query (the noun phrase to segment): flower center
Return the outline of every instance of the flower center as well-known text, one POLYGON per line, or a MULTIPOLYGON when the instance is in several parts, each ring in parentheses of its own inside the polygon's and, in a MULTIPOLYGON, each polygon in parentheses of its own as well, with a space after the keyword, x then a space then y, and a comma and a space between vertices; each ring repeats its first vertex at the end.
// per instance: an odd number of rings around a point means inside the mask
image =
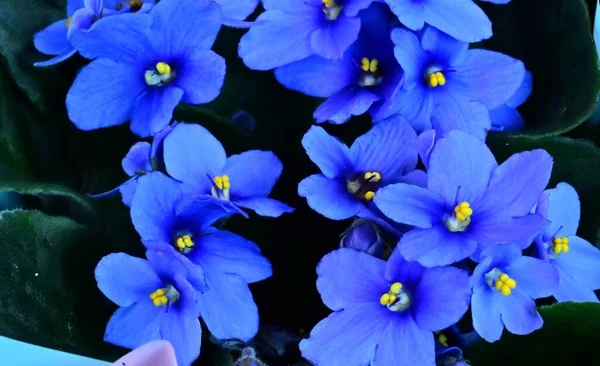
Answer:
POLYGON ((230 185, 229 178, 226 174, 222 176, 218 176, 213 179, 214 184, 211 190, 212 195, 217 198, 228 200, 231 198, 229 193, 230 189, 230 185))
POLYGON ((389 291, 383 294, 380 298, 380 304, 387 307, 391 311, 396 312, 400 312, 405 310, 409 307, 411 303, 411 299, 407 292, 403 290, 403 285, 399 282, 394 282, 390 287, 389 291))
POLYGON ((502 272, 499 268, 495 267, 485 275, 486 282, 490 288, 495 290, 501 293, 505 296, 509 296, 512 290, 516 287, 517 283, 514 279, 510 278, 508 274, 502 272))
POLYGON ((118 4, 117 3, 116 9, 120 11, 123 7, 124 5, 128 5, 129 7, 129 11, 134 12, 136 12, 140 10, 144 3, 140 0, 132 0, 130 1, 124 1, 118 4))
POLYGON ((347 181, 347 190, 354 195, 360 199, 367 201, 371 201, 375 195, 375 191, 379 188, 381 179, 381 174, 377 172, 366 172, 366 173, 355 176, 347 181))
POLYGON ((564 253, 567 253, 569 250, 569 241, 567 237, 559 238, 560 237, 556 237, 552 240, 552 244, 549 247, 549 254, 554 257, 557 257, 564 253))
POLYGON ((175 72, 168 63, 164 62, 158 62, 153 70, 146 70, 145 75, 145 80, 148 85, 153 86, 163 86, 171 82, 175 77, 175 72))
POLYGON ((360 65, 362 71, 361 76, 359 83, 360 86, 370 86, 379 85, 382 81, 383 78, 379 66, 379 62, 376 58, 370 59, 364 56, 361 60, 361 67, 360 65))
POLYGON ((453 215, 448 215, 444 221, 445 225, 449 231, 454 232, 460 232, 464 231, 471 221, 471 216, 473 212, 468 202, 462 202, 456 206, 455 206, 453 215))
POLYGON ((438 342, 444 346, 445 347, 449 347, 448 339, 446 335, 444 333, 440 332, 434 332, 434 334, 437 338, 438 342))
POLYGON ((195 246, 195 244, 190 235, 185 234, 185 235, 180 236, 175 240, 175 244, 179 252, 186 254, 195 246))
POLYGON ((169 285, 165 288, 160 288, 150 294, 150 298, 156 307, 161 306, 167 306, 174 303, 179 299, 180 295, 173 285, 169 285))
POLYGON ((336 20, 340 14, 342 10, 343 6, 337 4, 335 0, 322 0, 323 6, 323 11, 325 15, 328 20, 336 20))

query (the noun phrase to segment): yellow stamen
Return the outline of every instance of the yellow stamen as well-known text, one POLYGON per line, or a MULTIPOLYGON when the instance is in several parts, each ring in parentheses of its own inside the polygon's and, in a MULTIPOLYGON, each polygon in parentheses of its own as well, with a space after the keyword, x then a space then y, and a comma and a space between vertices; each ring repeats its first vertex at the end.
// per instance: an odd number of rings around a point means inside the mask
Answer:
POLYGON ((438 337, 438 339, 439 343, 443 345, 444 347, 448 347, 449 346, 448 341, 448 339, 445 334, 441 333, 440 333, 438 337))
POLYGON ((177 238, 176 243, 177 247, 181 250, 183 250, 185 248, 185 244, 183 240, 183 238, 179 237, 181 238, 177 238))
POLYGON ((366 192, 364 196, 367 201, 371 201, 374 197, 375 193, 373 191, 370 191, 366 192))
POLYGON ((374 58, 374 59, 369 60, 366 56, 361 59, 361 69, 366 72, 368 72, 375 73, 378 69, 378 60, 374 58))
POLYGON ((67 20, 66 24, 66 28, 68 29, 70 28, 71 20, 72 22, 72 17, 68 17, 67 20))
POLYGON ((330 9, 336 7, 337 5, 335 1, 336 0, 322 0, 322 2, 325 7, 330 9))
POLYGON ((155 306, 158 306, 165 305, 170 301, 165 293, 164 289, 157 289, 156 291, 150 294, 150 298, 155 306))
POLYGON ((166 75, 171 73, 171 68, 169 64, 165 62, 158 62, 156 65, 156 70, 162 75, 166 75))
POLYGON ((552 249, 553 253, 557 255, 562 253, 566 253, 569 251, 568 238, 566 237, 561 238, 557 237, 555 238, 554 238, 552 242, 553 246, 552 249))
POLYGON ((381 295, 380 300, 380 304, 387 307, 391 311, 402 311, 408 308, 410 304, 410 298, 407 293, 403 289, 403 285, 399 282, 395 282, 390 285, 388 292, 381 295))
POLYGON ((511 290, 515 288, 517 284, 515 280, 509 277, 510 276, 502 272, 498 278, 498 279, 494 284, 494 288, 505 296, 509 296, 511 294, 511 290))
POLYGON ((376 172, 366 172, 364 176, 365 180, 367 180, 370 182, 377 182, 381 180, 381 176, 380 173, 376 172))
POLYGON ((470 218, 470 217, 473 213, 472 209, 470 208, 470 204, 467 202, 461 202, 460 204, 456 206, 454 210, 456 218, 460 221, 464 221, 470 218))
POLYGON ((181 252, 187 252, 189 248, 191 248, 195 246, 195 244, 190 235, 182 235, 176 239, 176 243, 177 249, 181 252))
POLYGON ((438 71, 436 72, 430 73, 427 80, 430 87, 444 86, 446 84, 446 80, 445 76, 442 72, 438 71))
POLYGON ((214 178, 214 181, 218 188, 218 189, 222 190, 223 188, 223 182, 222 177, 218 176, 214 178))
POLYGON ((398 294, 400 293, 403 287, 403 285, 399 282, 394 282, 390 287, 390 292, 397 295, 398 294))
POLYGON ((380 304, 382 305, 386 305, 390 304, 390 294, 386 293, 380 297, 380 304))

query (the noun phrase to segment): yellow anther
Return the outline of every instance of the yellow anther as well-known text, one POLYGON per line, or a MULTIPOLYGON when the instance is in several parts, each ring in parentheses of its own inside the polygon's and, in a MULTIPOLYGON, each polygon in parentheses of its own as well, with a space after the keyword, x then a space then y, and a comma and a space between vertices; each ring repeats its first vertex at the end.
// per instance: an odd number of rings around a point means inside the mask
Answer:
POLYGON ((333 8, 337 6, 335 0, 322 0, 323 5, 327 8, 333 8))
POLYGON ((67 20, 66 24, 66 28, 68 29, 70 28, 71 20, 72 22, 72 17, 68 17, 67 20))
POLYGON ((230 187, 229 177, 227 175, 223 175, 222 178, 223 184, 223 188, 225 189, 229 189, 230 187))
POLYGON ((444 86, 446 83, 446 79, 443 73, 439 71, 438 72, 430 73, 428 76, 428 85, 431 87, 444 86))
POLYGON ((507 280, 508 278, 509 280, 509 276, 506 274, 501 274, 499 278, 501 282, 502 281, 503 282, 507 280))
POLYGON ((505 285, 503 285, 501 289, 501 293, 505 296, 509 296, 511 293, 511 288, 509 286, 505 285))
POLYGON ((367 180, 370 182, 377 182, 381 180, 381 176, 380 173, 376 172, 366 172, 364 176, 365 180, 367 180))
POLYGON ((403 287, 404 286, 400 283, 398 282, 394 283, 390 286, 390 292, 397 295, 398 294, 400 293, 403 287))
POLYGON ((496 281, 494 285, 494 286, 496 290, 500 290, 502 287, 503 286, 503 282, 501 281, 496 281))
POLYGON ((377 59, 373 59, 369 60, 366 56, 361 59, 361 69, 366 72, 368 72, 375 73, 378 69, 378 61, 377 59))
POLYGON ((361 60, 361 69, 364 71, 369 71, 370 62, 368 58, 364 57, 361 60))
POLYGON ((504 281, 505 285, 506 285, 512 289, 514 289, 516 286, 516 281, 514 279, 510 278, 508 278, 508 279, 504 281))
POLYGON ((448 339, 445 334, 441 333, 439 333, 438 338, 439 343, 443 345, 444 347, 448 347, 449 346, 448 341, 448 339))
POLYGON ((494 284, 494 288, 505 296, 509 296, 511 294, 511 290, 515 288, 517 284, 515 280, 509 277, 509 275, 505 273, 501 273, 498 278, 498 279, 494 284))
POLYGON ((470 208, 470 204, 467 202, 461 202, 460 204, 456 206, 454 210, 456 218, 460 221, 464 221, 468 219, 473 213, 472 209, 470 208))
POLYGON ((364 196, 367 201, 371 201, 374 197, 375 193, 372 191, 367 191, 364 196))
POLYGON ((555 238, 554 238, 552 242, 553 244, 552 250, 554 254, 556 254, 565 253, 569 251, 568 238, 566 237, 561 238, 557 237, 555 238))
POLYGON ((369 66, 369 70, 371 73, 375 73, 377 71, 378 67, 378 60, 376 59, 372 59, 369 66))
POLYGON ((171 68, 169 64, 165 62, 158 62, 156 65, 156 70, 162 75, 166 75, 171 73, 171 68))
POLYGON ((395 300, 396 302, 397 296, 394 294, 389 293, 389 304, 392 304, 395 300))
POLYGON ((443 73, 441 72, 436 72, 435 75, 437 79, 438 83, 440 86, 444 86, 446 83, 446 79, 443 73))
POLYGON ((429 83, 428 83, 430 87, 437 87, 438 85, 438 81, 435 75, 436 74, 430 74, 429 77, 429 83))
POLYGON ((214 181, 218 188, 218 189, 222 190, 223 188, 223 181, 221 177, 219 176, 218 176, 214 178, 214 181))
POLYGON ((189 248, 194 246, 195 244, 192 240, 190 236, 188 235, 184 235, 182 238, 182 240, 185 245, 185 247, 187 247, 189 248))
POLYGON ((386 305, 390 304, 390 294, 386 293, 380 297, 380 304, 382 305, 386 305))
POLYGON ((155 306, 159 306, 167 304, 169 300, 165 293, 164 289, 157 289, 156 291, 150 294, 150 298, 155 306))

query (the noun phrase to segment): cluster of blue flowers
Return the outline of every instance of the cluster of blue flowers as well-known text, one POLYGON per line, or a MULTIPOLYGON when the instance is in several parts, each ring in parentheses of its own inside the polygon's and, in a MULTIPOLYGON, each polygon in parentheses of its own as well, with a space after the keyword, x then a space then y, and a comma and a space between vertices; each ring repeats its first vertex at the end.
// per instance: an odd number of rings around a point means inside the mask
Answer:
POLYGON ((543 326, 534 299, 552 296, 559 301, 599 301, 592 290, 600 289, 600 251, 576 235, 580 212, 578 194, 566 182, 546 191, 554 161, 543 149, 516 154, 499 165, 484 141, 489 131, 516 131, 525 126, 516 108, 525 102, 532 89, 532 77, 521 61, 485 49, 469 49, 469 44, 492 37, 491 21, 472 0, 262 0, 265 11, 252 23, 244 21, 258 6, 258 0, 211 1, 207 0, 69 0, 66 18, 35 35, 36 48, 55 57, 37 65, 48 66, 78 53, 92 62, 80 71, 65 100, 70 118, 79 129, 92 130, 129 122, 133 133, 153 139, 135 144, 123 160, 123 169, 131 178, 116 189, 131 212, 131 220, 147 249, 146 260, 119 253, 104 257, 95 270, 99 289, 120 307, 107 325, 105 340, 130 349, 159 338, 171 341, 181 365, 190 365, 200 353, 201 317, 215 338, 249 341, 258 331, 258 313, 247 285, 271 276, 271 265, 254 243, 217 227, 224 218, 251 210, 261 216, 277 217, 294 209, 268 197, 283 168, 273 153, 255 150, 228 157, 219 141, 200 125, 173 122, 173 110, 179 103, 206 104, 218 96, 225 77, 225 59, 210 50, 222 25, 249 27, 239 44, 239 55, 249 68, 274 71, 277 80, 288 88, 326 99, 313 114, 317 122, 343 123, 368 111, 374 126, 349 147, 317 126, 310 127, 301 144, 321 172, 299 182, 298 191, 312 209, 332 220, 359 218, 342 241, 341 248, 326 255, 317 267, 317 287, 323 301, 334 313, 320 322, 300 345, 301 354, 316 365, 410 365, 461 364, 463 336, 454 325, 471 309, 473 330, 488 342, 499 340, 504 328, 515 334, 527 334, 543 326), (393 251, 383 245, 382 231, 399 241, 393 251))

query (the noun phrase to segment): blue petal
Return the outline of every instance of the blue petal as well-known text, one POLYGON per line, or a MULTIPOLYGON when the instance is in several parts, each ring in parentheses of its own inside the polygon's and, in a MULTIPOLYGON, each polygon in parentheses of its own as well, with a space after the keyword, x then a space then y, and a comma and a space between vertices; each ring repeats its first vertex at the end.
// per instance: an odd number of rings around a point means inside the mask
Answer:
POLYGON ((144 300, 153 292, 162 286, 161 280, 155 273, 148 261, 138 258, 130 256, 124 253, 114 253, 103 257, 96 267, 95 272, 95 277, 99 288, 103 293, 107 297, 116 304, 122 307, 126 307, 131 305, 137 301, 144 300))
POLYGON ((390 7, 393 13, 398 16, 399 20, 407 27, 413 30, 418 30, 423 28, 425 20, 423 1, 403 0, 386 0, 386 2, 390 7))
POLYGON ((159 49, 167 50, 168 54, 184 56, 196 49, 210 49, 214 42, 221 27, 222 13, 220 5, 213 1, 207 0, 179 0, 177 1, 162 1, 153 7, 150 14, 153 20, 151 29, 153 42, 159 49))
POLYGON ((230 198, 259 197, 265 197, 269 195, 273 187, 281 174, 283 167, 276 155, 269 151, 250 150, 237 155, 233 155, 227 158, 223 173, 227 175, 231 184, 230 193, 230 198))
POLYGON ((125 157, 122 161, 122 166, 124 171, 131 177, 138 175, 138 172, 147 172, 152 171, 152 168, 150 160, 151 145, 147 142, 138 142, 132 146, 129 151, 125 157))
POLYGON ((488 342, 494 342, 500 339, 504 328, 504 324, 502 321, 498 299, 487 286, 487 284, 484 284, 480 287, 474 288, 471 302, 471 306, 473 321, 473 326, 477 333, 488 342))
POLYGON ((63 61, 69 58, 74 55, 77 51, 72 48, 46 61, 43 61, 34 63, 34 66, 39 67, 45 67, 54 65, 63 61))
POLYGON ((112 316, 108 322, 104 336, 104 341, 126 348, 133 349, 155 340, 161 339, 160 330, 160 325, 162 320, 166 314, 164 307, 155 307, 149 297, 147 297, 129 307, 119 308, 112 316))
POLYGON ((328 134, 323 128, 316 126, 312 126, 304 136, 302 140, 302 144, 311 160, 315 163, 327 178, 346 178, 347 175, 353 173, 352 154, 346 145, 338 139, 328 134))
POLYGON ((515 154, 504 162, 494 171, 490 180, 488 189, 475 206, 482 217, 512 217, 525 215, 531 211, 538 201, 549 181, 553 163, 553 158, 544 150, 538 149, 515 154))
POLYGON ((394 50, 395 57, 404 71, 405 79, 405 88, 408 90, 413 88, 417 83, 421 83, 423 70, 429 57, 422 49, 420 41, 416 34, 408 30, 400 28, 396 28, 391 33, 391 39, 395 45, 394 50))
POLYGON ((300 2, 296 0, 263 0, 262 3, 263 7, 267 10, 272 10, 276 9, 291 13, 296 13, 305 11, 307 8, 307 6, 316 7, 321 7, 323 3, 319 0, 307 0, 300 2))
POLYGON ((380 100, 380 97, 365 88, 357 88, 347 87, 330 96, 326 101, 319 106, 313 115, 317 123, 328 122, 335 124, 341 124, 346 122, 353 116, 358 116, 367 112, 374 102, 380 100))
POLYGON ((453 267, 436 267, 423 271, 421 278, 417 287, 413 292, 413 306, 412 313, 419 327, 429 331, 438 331, 446 328, 459 321, 468 309, 471 295, 471 288, 467 272, 453 267), (450 281, 440 281, 440 278, 453 279, 450 281))
POLYGON ((353 18, 341 16, 333 22, 326 22, 320 27, 314 30, 310 37, 310 43, 312 51, 316 54, 325 58, 332 59, 338 59, 343 57, 345 51, 357 40, 361 26, 361 22, 359 18, 353 18))
POLYGON ((381 337, 377 348, 373 366, 402 365, 435 365, 435 347, 433 334, 429 331, 422 328, 415 322, 410 314, 403 314, 389 323, 386 327, 381 337))
POLYGON ((210 290, 198 295, 201 316, 213 336, 220 340, 233 339, 239 339, 246 343, 255 336, 258 330, 259 324, 259 319, 258 310, 246 282, 240 276, 222 273, 219 271, 212 271, 206 274, 206 279, 210 290))
POLYGON ((87 30, 91 27, 94 22, 94 17, 96 16, 91 9, 84 8, 76 11, 72 17, 71 16, 71 21, 67 33, 67 38, 71 39, 72 35, 76 32, 83 30, 87 30))
POLYGON ((275 69, 275 75, 278 81, 287 88, 293 90, 309 95, 317 97, 328 97, 341 90, 354 81, 355 74, 343 60, 328 60, 318 56, 310 56, 300 61, 275 69))
POLYGON ((554 260, 555 265, 561 269, 576 281, 584 285, 593 290, 600 289, 600 250, 588 242, 581 238, 576 236, 569 236, 569 251, 561 255, 554 260))
POLYGON ((196 49, 186 58, 180 61, 177 65, 177 74, 173 84, 184 91, 182 101, 186 103, 195 104, 200 104, 207 103, 215 99, 219 94, 224 82, 226 66, 223 58, 210 50, 196 49))
POLYGON ((418 159, 418 155, 415 149, 415 145, 417 136, 413 128, 402 116, 396 115, 378 123, 365 134, 355 140, 350 149, 354 160, 355 170, 359 172, 380 172, 383 182, 392 182, 415 169, 418 159))
POLYGON ((150 87, 139 96, 132 108, 131 125, 131 131, 141 137, 146 137, 154 135, 163 130, 170 122, 173 116, 174 109, 178 105, 184 94, 183 90, 177 87, 171 86, 165 87, 150 87))
POLYGON ((491 121, 489 115, 488 108, 480 102, 470 101, 462 95, 456 94, 445 93, 438 98, 438 105, 434 108, 431 119, 431 124, 436 131, 438 136, 443 136, 447 133, 453 130, 459 130, 467 132, 485 141, 486 134, 491 128, 491 121))
POLYGON ((199 311, 195 290, 202 292, 209 290, 205 277, 203 268, 191 262, 189 258, 179 252, 171 245, 167 246, 163 243, 159 243, 163 247, 156 250, 150 248, 159 242, 154 242, 143 241, 144 245, 150 249, 146 252, 146 256, 155 273, 160 277, 163 283, 173 285, 181 294, 180 300, 176 305, 179 309, 190 317, 198 317, 199 311), (154 245, 148 245, 149 243, 154 245))
POLYGON ((430 228, 435 223, 440 222, 443 215, 443 202, 440 197, 436 193, 421 187, 416 186, 403 183, 399 183, 384 187, 378 190, 375 195, 374 200, 375 205, 389 218, 399 223, 425 228, 430 228))
POLYGON ((493 109, 489 111, 489 116, 492 124, 491 131, 508 132, 517 132, 521 131, 525 129, 525 123, 521 115, 516 109, 505 104, 499 107, 493 109))
POLYGON ((308 204, 313 210, 330 219, 335 220, 343 220, 357 215, 361 210, 363 206, 359 199, 353 196, 348 192, 345 180, 333 179, 329 179, 319 173, 308 177, 301 181, 298 186, 298 194, 302 197, 306 197, 308 204))
POLYGON ((252 14, 260 2, 260 0, 238 0, 234 1, 224 0, 217 1, 221 7, 224 17, 226 17, 238 20, 243 20, 247 18, 251 14, 252 14))
POLYGON ((446 204, 454 206, 456 204, 457 192, 460 188, 458 202, 467 201, 471 203, 479 198, 486 188, 493 172, 497 166, 496 160, 484 142, 474 136, 461 131, 452 131, 436 143, 430 158, 428 174, 428 185, 429 189, 442 195, 446 204))
POLYGON ((188 230, 193 230, 199 233, 203 233, 207 228, 218 220, 222 218, 236 214, 243 214, 243 211, 235 206, 231 202, 219 199, 210 195, 198 195, 190 197, 184 194, 183 199, 175 204, 174 209, 175 215, 188 226, 188 230))
POLYGON ((232 274, 240 276, 246 283, 252 283, 264 280, 272 275, 271 265, 267 258, 261 255, 259 247, 253 242, 232 233, 225 231, 212 230, 209 234, 200 238, 197 243, 197 248, 190 253, 190 258, 198 264, 207 268, 212 272, 232 274))
POLYGON ((78 128, 84 130, 92 130, 122 124, 131 118, 131 111, 139 95, 144 91, 145 87, 136 67, 132 65, 118 63, 108 59, 98 59, 83 68, 76 78, 67 95, 66 102, 69 117, 78 128))
POLYGON ((268 70, 301 60, 313 54, 310 41, 312 33, 320 26, 322 14, 321 9, 307 7, 304 11, 292 14, 285 13, 279 10, 267 10, 255 20, 264 24, 254 25, 241 39, 239 45, 238 52, 247 67, 254 70, 268 70))
POLYGON ((507 102, 515 93, 522 84, 525 76, 525 68, 522 62, 518 60, 500 53, 478 49, 468 51, 468 52, 463 62, 459 65, 455 65, 456 73, 450 74, 448 76, 447 84, 450 89, 470 99, 481 102, 491 109, 496 108, 507 102))
POLYGON ((525 75, 521 85, 513 95, 506 103, 507 105, 515 108, 523 104, 527 100, 531 93, 533 88, 533 76, 530 71, 525 70, 525 75))
POLYGON ((200 125, 186 124, 183 123, 176 126, 164 140, 164 158, 167 172, 172 176, 187 185, 191 185, 198 188, 198 193, 210 193, 212 186, 212 179, 221 174, 223 168, 226 164, 226 153, 221 144, 210 132, 200 125))
POLYGON ((417 262, 413 261, 407 261, 398 250, 394 250, 391 255, 386 264, 385 273, 385 278, 390 282, 399 282, 411 289, 416 288, 425 268, 417 262))
POLYGON ((352 17, 358 15, 361 10, 366 9, 376 0, 346 0, 348 1, 344 1, 343 11, 346 16, 352 17))
POLYGON ((77 10, 84 7, 84 0, 68 0, 67 3, 67 16, 70 16, 77 10))
POLYGON ((477 243, 471 239, 459 233, 452 233, 443 224, 437 224, 427 229, 415 228, 404 235, 398 244, 398 250, 407 260, 416 261, 424 266, 429 267, 448 265, 469 257, 477 249, 477 243))
POLYGON ((133 224, 143 240, 151 240, 162 241, 166 243, 171 243, 171 231, 175 223, 175 205, 181 198, 182 193, 178 183, 172 179, 158 172, 152 172, 139 178, 136 193, 133 198, 131 209, 131 217, 133 224))
POLYGON ((492 37, 492 26, 491 22, 483 11, 471 0, 454 0, 450 2, 446 0, 429 0, 427 1, 422 1, 423 7, 423 15, 427 23, 434 26, 443 32, 455 38, 464 42, 477 42, 492 37))
POLYGON ((315 364, 331 366, 367 365, 374 359, 376 348, 389 321, 389 311, 378 303, 377 299, 373 304, 365 305, 359 305, 333 313, 318 323, 312 330, 309 338, 301 341, 299 347, 303 357, 315 364))
POLYGON ((427 130, 418 135, 417 149, 422 162, 426 169, 429 169, 429 162, 431 154, 435 145, 436 137, 436 130, 427 130))
POLYGON ((133 178, 125 182, 121 185, 118 188, 120 195, 121 193, 123 203, 128 207, 132 207, 131 206, 135 192, 137 188, 137 177, 133 177, 133 178))
MULTIPOLYGON (((152 39, 153 35, 150 28, 152 22, 152 18, 149 14, 133 13, 129 13, 113 17, 106 17, 99 20, 86 32, 75 32, 70 39, 75 49, 84 57, 89 59, 102 58, 109 58, 113 60, 129 62, 147 61, 155 58, 152 39)), ((143 78, 138 75, 137 79, 143 82, 143 78)), ((138 70, 138 74, 142 72, 138 70)), ((113 75, 109 73, 107 75, 113 75)))
POLYGON ((172 345, 176 355, 178 364, 183 366, 192 364, 200 355, 201 339, 202 332, 200 323, 198 318, 187 317, 183 313, 176 311, 170 311, 163 319, 160 327, 161 339, 168 341, 172 345))
POLYGON ((546 205, 538 204, 536 212, 546 218, 552 223, 545 229, 543 239, 545 241, 549 241, 554 234, 558 232, 558 237, 564 237, 571 236, 576 234, 580 219, 580 203, 578 195, 575 189, 567 183, 562 182, 557 185, 555 189, 546 190, 543 197, 547 200, 546 205))
POLYGON ((67 37, 67 30, 66 26, 67 20, 63 19, 51 24, 51 25, 34 35, 34 44, 37 50, 47 55, 57 55, 69 52, 73 50, 73 48, 67 37))
POLYGON ((513 334, 522 335, 528 334, 542 327, 543 321, 537 310, 535 302, 516 289, 510 295, 502 298, 499 302, 499 306, 503 323, 505 324, 507 330, 513 334))
POLYGON ((290 213, 294 211, 294 208, 274 199, 263 197, 250 197, 246 198, 235 199, 233 202, 238 206, 253 210, 257 214, 262 216, 271 217, 278 217, 285 213, 290 213))
POLYGON ((458 65, 462 62, 467 54, 469 43, 467 42, 462 42, 440 31, 434 27, 427 27, 421 39, 421 44, 423 49, 433 55, 435 55, 438 62, 443 62, 450 66, 458 65))
POLYGON ((342 248, 331 252, 323 257, 317 266, 317 288, 325 305, 332 310, 336 311, 362 305, 377 305, 381 294, 387 292, 389 288, 389 284, 384 275, 386 263, 382 260, 360 251, 347 248, 342 248))
POLYGON ((559 267, 557 268, 560 278, 558 286, 553 294, 554 298, 559 302, 573 301, 578 302, 599 302, 598 298, 592 289, 589 288, 583 284, 575 280, 567 273, 559 267))
POLYGON ((505 268, 506 272, 516 281, 518 289, 529 297, 536 299, 551 296, 558 285, 559 279, 557 270, 548 262, 538 259, 530 257, 522 257, 513 261, 509 266, 505 268))
POLYGON ((481 258, 485 258, 489 257, 493 259, 491 264, 495 267, 504 268, 508 266, 513 262, 517 260, 522 257, 522 250, 517 246, 513 244, 503 244, 501 245, 496 245, 486 249, 487 250, 482 251, 481 258))

